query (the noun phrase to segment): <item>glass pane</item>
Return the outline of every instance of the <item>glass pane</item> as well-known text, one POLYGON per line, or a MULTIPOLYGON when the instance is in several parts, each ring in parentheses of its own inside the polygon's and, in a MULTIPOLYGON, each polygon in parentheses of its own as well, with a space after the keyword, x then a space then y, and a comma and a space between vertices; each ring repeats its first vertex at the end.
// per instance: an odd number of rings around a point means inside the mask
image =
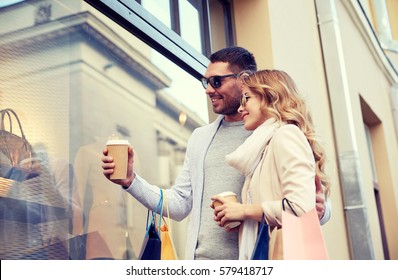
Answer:
MULTIPOLYGON (((194 129, 208 123, 206 97, 200 82, 81 0, 27 1, 13 6, 0 8, 0 104, 4 119, 0 132, 0 259, 135 259, 139 254, 145 231, 147 210, 121 188, 107 180, 102 173, 101 164, 102 151, 109 136, 113 134, 130 141, 135 151, 135 171, 151 183, 167 188, 172 184, 182 165, 188 138, 194 129), (20 127, 14 112, 20 121, 20 127)), ((175 244, 179 254, 183 258, 186 225, 182 222, 173 225, 175 244)))
POLYGON ((0 4, 0 7, 2 7, 6 6, 20 2, 24 1, 22 0, 2 0, 0 4))
POLYGON ((164 24, 168 27, 171 28, 170 9, 170 1, 168 0, 155 0, 157 1, 151 0, 141 0, 141 5, 149 12, 153 15, 164 24))
POLYGON ((210 0, 209 2, 210 12, 211 10, 210 17, 210 24, 212 43, 212 48, 213 50, 217 50, 227 46, 226 36, 227 32, 227 30, 225 30, 225 22, 224 24, 225 19, 224 10, 222 4, 217 0, 210 0))
POLYGON ((200 53, 202 53, 201 36, 200 37, 201 31, 200 26, 199 13, 197 9, 187 0, 179 0, 179 13, 180 19, 181 37, 197 50, 200 53))

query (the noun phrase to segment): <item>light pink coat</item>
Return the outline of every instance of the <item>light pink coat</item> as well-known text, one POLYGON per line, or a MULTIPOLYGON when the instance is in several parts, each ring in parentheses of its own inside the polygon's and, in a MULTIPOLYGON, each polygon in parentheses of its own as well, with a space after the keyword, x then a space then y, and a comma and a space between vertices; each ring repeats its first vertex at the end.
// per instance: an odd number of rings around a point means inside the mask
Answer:
MULTIPOLYGON (((275 133, 270 142, 266 147, 262 158, 255 170, 251 178, 246 179, 242 192, 242 203, 247 203, 247 191, 250 190, 252 200, 252 204, 259 204, 262 206, 265 218, 271 230, 275 227, 281 227, 282 205, 282 200, 285 196, 290 202, 295 211, 299 216, 311 210, 315 207, 315 162, 312 150, 305 136, 297 126, 288 124, 279 128, 275 133)), ((285 205, 285 209, 290 212, 288 205, 285 205)), ((239 232, 242 233, 242 226, 239 232)))

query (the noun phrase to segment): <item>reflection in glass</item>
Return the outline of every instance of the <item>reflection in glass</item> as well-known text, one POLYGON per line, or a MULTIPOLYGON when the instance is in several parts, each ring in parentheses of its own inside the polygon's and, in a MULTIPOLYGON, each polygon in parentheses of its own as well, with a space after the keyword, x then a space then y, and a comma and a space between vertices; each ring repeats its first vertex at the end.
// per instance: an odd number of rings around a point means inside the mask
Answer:
POLYGON ((192 46, 200 53, 202 53, 201 34, 199 14, 198 10, 188 1, 184 0, 179 0, 180 15, 181 27, 181 37, 185 40, 192 46))
MULTIPOLYGON (((26 138, 32 149, 30 154, 13 163, 4 151, 0 150, 0 259, 135 259, 139 253, 144 236, 147 210, 118 186, 113 184, 103 176, 101 166, 102 151, 109 136, 113 134, 128 140, 135 147, 135 171, 151 182, 165 188, 170 187, 182 166, 187 141, 194 128, 207 123, 206 96, 199 82, 160 54, 81 0, 47 1, 22 2, 21 4, 0 8, 2 23, 0 27, 0 109, 11 108, 16 112, 26 138), (37 176, 22 180, 5 174, 12 168, 19 169, 27 167, 28 172, 37 172, 37 176)), ((175 242, 180 257, 183 258, 185 234, 183 222, 173 226, 175 242)), ((2 138, 8 132, 21 138, 18 122, 13 118, 11 132, 8 117, 1 128, 2 138)))
POLYGON ((142 0, 141 3, 142 6, 164 24, 168 27, 171 28, 170 9, 170 1, 168 0, 159 0, 155 1, 151 0, 142 0))
POLYGON ((23 1, 24 0, 2 0, 0 4, 0 7, 4 7, 10 5, 23 1))

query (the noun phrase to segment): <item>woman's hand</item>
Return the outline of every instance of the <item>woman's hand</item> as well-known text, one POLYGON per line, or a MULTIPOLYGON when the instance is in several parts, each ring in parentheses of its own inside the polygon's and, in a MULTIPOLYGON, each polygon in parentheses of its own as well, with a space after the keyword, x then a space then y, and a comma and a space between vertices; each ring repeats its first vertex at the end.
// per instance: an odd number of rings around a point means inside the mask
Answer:
POLYGON ((325 212, 325 194, 321 191, 316 193, 316 208, 319 220, 321 220, 325 212))
MULTIPOLYGON (((215 196, 211 198, 214 202, 210 205, 214 210, 214 219, 218 224, 220 227, 224 227, 225 224, 230 221, 243 221, 245 218, 245 210, 247 206, 246 204, 240 204, 242 203, 228 201, 227 199, 217 196, 215 196), (220 202, 222 204, 219 206, 214 206, 215 201, 216 202, 220 202)), ((227 231, 229 231, 228 228, 227 231)))
POLYGON ((316 193, 316 208, 319 220, 321 220, 325 212, 325 204, 326 196, 325 198, 324 188, 318 176, 315 177, 316 193))

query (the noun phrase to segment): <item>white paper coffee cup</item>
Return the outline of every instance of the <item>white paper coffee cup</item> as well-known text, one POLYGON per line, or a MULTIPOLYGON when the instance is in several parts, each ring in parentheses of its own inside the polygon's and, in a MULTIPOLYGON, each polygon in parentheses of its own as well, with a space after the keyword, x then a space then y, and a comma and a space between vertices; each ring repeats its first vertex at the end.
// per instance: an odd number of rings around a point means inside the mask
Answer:
MULTIPOLYGON (((226 199, 233 202, 237 202, 238 201, 238 197, 237 196, 234 192, 228 191, 227 192, 223 192, 216 195, 226 199)), ((230 221, 225 224, 224 223, 224 227, 229 228, 234 228, 240 225, 241 223, 241 221, 230 221)), ((213 201, 213 206, 216 207, 217 207, 223 204, 222 203, 218 201, 213 201)))
POLYGON ((110 176, 110 179, 125 179, 127 178, 128 156, 128 149, 129 145, 130 145, 128 140, 119 140, 109 139, 106 144, 108 151, 108 156, 112 156, 114 160, 115 166, 113 172, 110 176))

